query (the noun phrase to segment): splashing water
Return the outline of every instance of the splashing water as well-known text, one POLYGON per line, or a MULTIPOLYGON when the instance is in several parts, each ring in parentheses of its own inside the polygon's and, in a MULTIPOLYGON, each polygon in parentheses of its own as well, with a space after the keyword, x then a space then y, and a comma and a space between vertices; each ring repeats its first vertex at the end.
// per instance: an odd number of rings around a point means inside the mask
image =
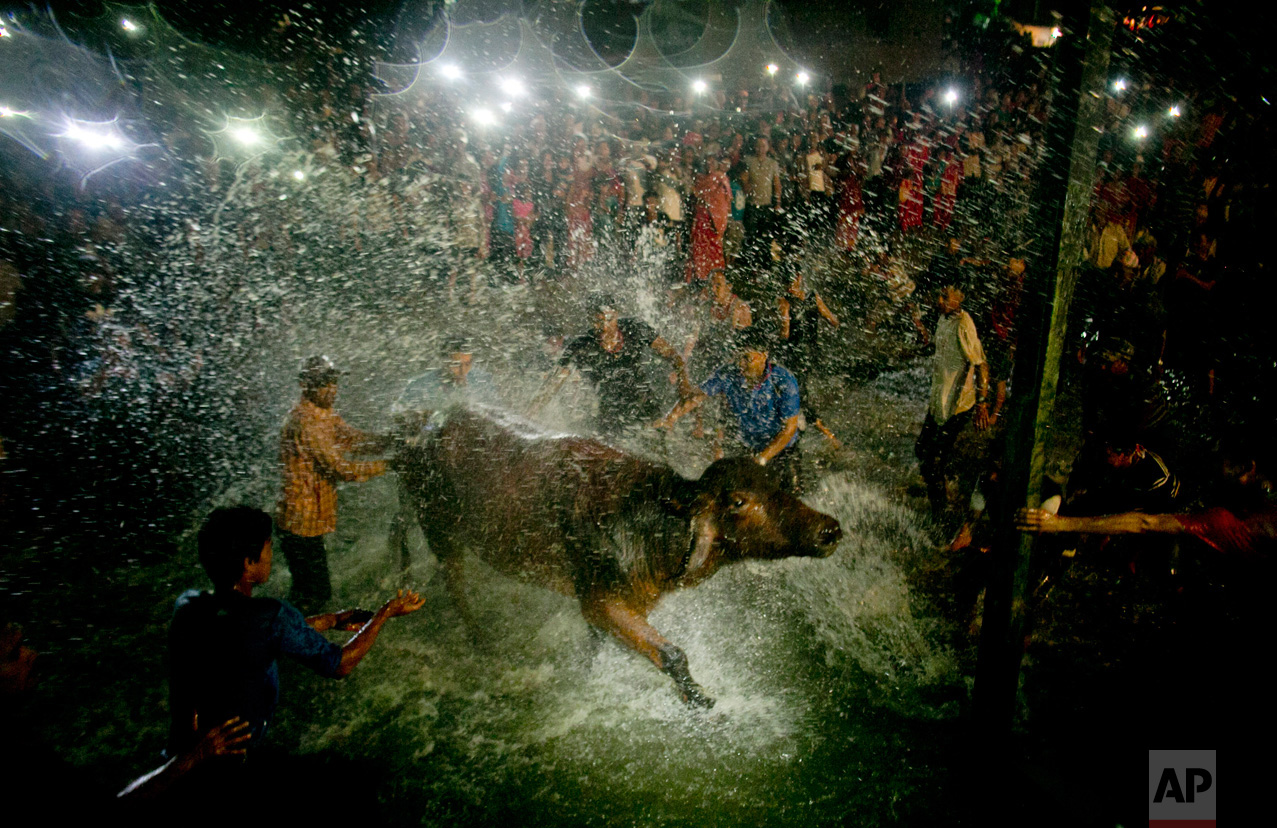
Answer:
MULTIPOLYGON (((718 702, 712 712, 691 712, 680 703, 669 680, 644 659, 609 640, 592 655, 587 628, 574 601, 506 578, 468 557, 470 599, 491 639, 480 649, 469 644, 425 549, 418 551, 411 578, 426 582, 427 610, 384 634, 379 654, 352 677, 353 687, 315 709, 284 712, 274 737, 305 752, 330 752, 388 764, 397 780, 383 794, 392 812, 438 824, 485 822, 508 810, 556 824, 700 824, 710 813, 715 824, 820 824, 852 807, 879 812, 921 779, 932 786, 938 770, 914 759, 935 747, 908 737, 931 720, 950 720, 956 710, 922 701, 925 692, 961 681, 932 620, 914 615, 899 559, 929 541, 911 513, 842 473, 820 479, 808 501, 841 520, 847 537, 830 559, 751 562, 731 566, 696 588, 668 595, 651 616, 652 623, 687 652, 693 675, 718 702)), ((347 514, 357 528, 333 556, 340 599, 383 592, 392 567, 382 531, 393 504, 391 486, 365 486, 347 514)))

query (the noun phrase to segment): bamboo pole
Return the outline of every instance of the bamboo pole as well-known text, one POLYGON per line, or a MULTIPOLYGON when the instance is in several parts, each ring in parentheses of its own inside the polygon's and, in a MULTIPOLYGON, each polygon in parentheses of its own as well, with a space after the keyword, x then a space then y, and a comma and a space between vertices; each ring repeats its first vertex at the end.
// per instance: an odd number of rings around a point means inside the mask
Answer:
POLYGON ((1027 274, 1012 385, 1015 395, 1003 469, 1002 503, 998 504, 999 536, 993 550, 983 616, 974 690, 975 721, 983 736, 998 744, 1009 736, 1014 717, 1027 624, 1025 599, 1032 583, 1032 554, 1035 538, 1015 531, 1012 516, 1017 507, 1038 507, 1053 419, 1069 307, 1084 249, 1114 23, 1113 13, 1100 1, 1077 0, 1064 13, 1062 37, 1056 42, 1055 87, 1046 156, 1039 171, 1041 182, 1036 201, 1040 220, 1038 236, 1047 251, 1042 261, 1027 274))

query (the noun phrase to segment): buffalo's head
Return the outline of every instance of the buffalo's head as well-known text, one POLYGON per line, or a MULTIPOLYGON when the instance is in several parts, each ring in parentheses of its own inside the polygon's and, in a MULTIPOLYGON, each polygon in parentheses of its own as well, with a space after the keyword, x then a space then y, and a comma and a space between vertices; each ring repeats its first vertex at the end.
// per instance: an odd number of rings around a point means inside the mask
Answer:
POLYGON ((686 481, 678 497, 680 511, 691 519, 694 540, 687 571, 692 573, 722 562, 746 559, 776 559, 793 556, 826 557, 832 554, 842 534, 838 521, 809 507, 779 487, 768 471, 749 458, 732 458, 715 461, 697 481, 686 481))

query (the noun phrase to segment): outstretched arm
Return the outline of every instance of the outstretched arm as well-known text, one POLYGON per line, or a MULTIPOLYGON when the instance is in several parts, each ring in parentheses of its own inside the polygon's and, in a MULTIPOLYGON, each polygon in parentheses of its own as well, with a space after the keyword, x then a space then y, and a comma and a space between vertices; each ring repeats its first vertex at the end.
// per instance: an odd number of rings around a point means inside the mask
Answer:
POLYGON ((371 649, 384 623, 391 618, 409 614, 418 610, 424 605, 424 600, 416 593, 410 590, 406 591, 401 589, 394 598, 390 599, 377 610, 372 617, 342 648, 340 663, 334 675, 339 678, 349 675, 357 665, 371 649))
MULTIPOLYGON (((160 767, 133 781, 117 795, 117 799, 132 802, 144 802, 151 801, 163 795, 179 780, 208 760, 216 757, 245 756, 251 735, 250 723, 235 717, 207 731, 191 749, 174 757, 160 767)), ((192 730, 198 730, 198 714, 192 717, 192 730)))
POLYGON ((692 385, 687 372, 686 363, 682 355, 666 340, 658 335, 650 344, 651 349, 672 364, 677 372, 678 385, 680 398, 686 399, 693 395, 695 389, 692 385))
POLYGON ((1021 531, 1034 534, 1047 533, 1134 534, 1163 534, 1170 535, 1187 534, 1185 527, 1174 515, 1131 512, 1089 517, 1083 516, 1072 517, 1054 515, 1042 509, 1021 509, 1016 516, 1016 526, 1021 531))
POLYGON ((667 415, 654 423, 653 427, 660 429, 670 429, 679 419, 699 407, 708 397, 704 392, 698 389, 693 389, 693 393, 675 405, 667 415))

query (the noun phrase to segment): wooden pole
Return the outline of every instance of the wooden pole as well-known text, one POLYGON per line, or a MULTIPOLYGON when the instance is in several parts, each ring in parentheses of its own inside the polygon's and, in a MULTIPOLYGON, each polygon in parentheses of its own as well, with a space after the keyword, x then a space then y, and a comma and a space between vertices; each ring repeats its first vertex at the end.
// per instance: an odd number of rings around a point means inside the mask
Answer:
POLYGON ((1083 257, 1114 22, 1113 13, 1101 2, 1070 2, 1063 18, 1063 35, 1056 43, 1055 80, 1046 154, 1039 168, 1040 187, 1035 201, 1040 223, 1037 236, 1047 250, 1040 263, 1029 270, 1019 317, 1020 326, 1013 380, 1014 402, 1002 472, 1001 502, 995 505, 1000 527, 992 558, 984 608, 974 690, 975 720, 987 747, 1002 743, 1011 734, 1026 631, 1026 597, 1033 581, 1031 563, 1034 538, 1014 530, 1013 515, 1018 507, 1039 505, 1066 331, 1066 324, 1077 273, 1083 257))

